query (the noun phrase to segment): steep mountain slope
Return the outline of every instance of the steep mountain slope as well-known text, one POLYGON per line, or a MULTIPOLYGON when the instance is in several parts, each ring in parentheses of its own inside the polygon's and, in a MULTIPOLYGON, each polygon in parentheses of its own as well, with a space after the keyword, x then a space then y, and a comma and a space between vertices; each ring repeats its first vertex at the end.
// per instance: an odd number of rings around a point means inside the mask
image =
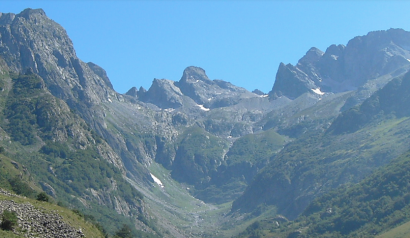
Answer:
POLYGON ((351 186, 344 186, 338 189, 328 193, 316 199, 311 203, 297 220, 293 222, 288 222, 282 219, 281 224, 273 222, 270 220, 262 221, 250 227, 239 237, 248 237, 256 234, 269 233, 265 236, 272 237, 374 237, 383 233, 405 222, 409 221, 407 214, 410 208, 409 203, 409 174, 408 169, 410 161, 410 155, 407 151, 406 153, 393 160, 387 165, 376 171, 359 183, 351 186))
POLYGON ((148 90, 132 88, 124 95, 115 92, 104 70, 91 62, 85 63, 77 58, 71 41, 62 27, 48 18, 42 10, 25 9, 21 14, 0 14, 0 104, 2 108, 0 142, 13 159, 27 167, 35 177, 35 182, 51 195, 69 204, 89 211, 94 210, 94 216, 107 224, 116 219, 133 223, 148 234, 175 237, 199 236, 205 233, 211 236, 220 230, 217 220, 233 226, 248 217, 242 212, 252 212, 251 216, 257 216, 273 205, 274 211, 293 219, 315 198, 342 184, 359 181, 375 169, 407 150, 408 138, 405 133, 410 125, 407 111, 401 108, 407 104, 408 76, 401 78, 410 67, 409 58, 410 33, 396 29, 371 33, 351 40, 346 46, 330 46, 324 53, 313 47, 295 66, 280 64, 273 90, 267 95, 260 92, 251 92, 224 81, 209 79, 204 69, 192 66, 185 69, 180 80, 155 79, 148 90), (223 216, 232 201, 237 198, 230 214, 223 216), (180 200, 188 201, 185 206, 180 200), (114 211, 122 215, 112 215, 114 211))
POLYGON ((0 18, 0 23, 1 45, 0 49, 2 56, 8 64, 11 71, 20 72, 28 68, 32 68, 34 72, 43 78, 53 94, 69 102, 71 106, 78 105, 80 108, 80 99, 85 105, 89 106, 102 101, 106 101, 115 94, 110 83, 107 79, 104 71, 94 64, 90 66, 82 62, 77 58, 71 41, 62 27, 53 21, 47 18, 42 9, 27 9, 19 14, 2 14, 0 18))
POLYGON ((408 84, 410 80, 410 74, 406 74, 403 78, 394 79, 382 89, 378 91, 360 106, 351 109, 341 114, 326 131, 321 133, 307 132, 296 141, 290 144, 270 160, 272 161, 255 179, 240 198, 233 203, 233 210, 239 210, 249 211, 265 205, 275 205, 279 213, 293 219, 302 212, 314 198, 345 183, 357 182, 379 166, 387 163, 392 159, 407 150, 409 141, 406 134, 410 126, 407 112, 405 108, 408 96, 408 84))
POLYGON ((354 233, 358 235, 365 234, 368 236, 373 236, 389 229, 409 220, 406 215, 408 209, 409 195, 408 185, 409 175, 408 171, 409 155, 408 153, 394 160, 387 166, 368 177, 360 183, 349 188, 343 188, 314 201, 306 210, 302 215, 308 217, 319 214, 323 217, 326 217, 323 222, 319 222, 311 226, 307 232, 307 236, 315 236, 314 233, 323 233, 325 231, 330 234, 334 233, 337 234, 353 236, 354 233))
POLYGON ((19 14, 2 14, 0 21, 1 47, 1 54, 10 69, 14 71, 24 73, 27 67, 43 78, 47 87, 53 95, 63 100, 77 113, 84 119, 87 124, 101 136, 105 138, 117 155, 121 157, 129 176, 143 186, 153 183, 146 166, 154 161, 158 161, 168 168, 172 165, 176 151, 172 145, 177 142, 179 135, 186 129, 198 123, 209 132, 227 137, 233 132, 233 136, 238 137, 252 132, 252 125, 255 121, 241 120, 242 115, 246 114, 247 118, 258 117, 271 108, 286 104, 279 101, 273 103, 263 96, 251 93, 243 89, 220 80, 209 81, 204 70, 196 67, 188 67, 184 72, 180 81, 176 83, 168 80, 155 80, 151 88, 147 91, 143 90, 131 92, 126 95, 120 95, 114 91, 103 69, 92 63, 84 63, 76 57, 72 43, 63 28, 48 18, 41 9, 35 10, 27 9, 19 14), (250 110, 246 109, 240 111, 236 109, 207 119, 208 111, 212 108, 218 108, 232 105, 249 104, 254 102, 258 103, 250 110), (232 118, 231 113, 238 114, 232 118))
POLYGON ((393 80, 380 90, 375 93, 367 100, 359 106, 351 109, 341 114, 333 123, 329 130, 330 133, 337 134, 355 132, 368 124, 377 121, 382 121, 387 119, 390 117, 396 117, 398 118, 410 116, 410 112, 408 108, 410 101, 409 97, 410 85, 410 74, 406 74, 403 78, 397 78, 393 80))
MULTIPOLYGON (((71 109, 77 112, 93 130, 107 139, 118 155, 124 154, 124 157, 135 160, 135 157, 126 152, 127 148, 124 142, 124 138, 116 138, 115 132, 108 130, 104 117, 106 108, 102 108, 104 103, 109 103, 113 100, 119 100, 120 95, 114 91, 103 69, 92 63, 86 64, 77 58, 71 41, 62 27, 48 18, 42 9, 27 9, 19 14, 1 14, 0 19, 0 52, 9 69, 14 72, 24 73, 27 69, 31 68, 33 73, 38 74, 44 81, 45 85, 53 95, 65 101, 71 109)), ((130 170, 142 171, 133 175, 141 177, 145 173, 145 178, 149 172, 143 170, 144 167, 136 163, 126 163, 130 170)))
MULTIPOLYGON (((113 220, 121 221, 127 223, 132 219, 134 224, 138 217, 146 217, 143 199, 142 195, 123 179, 125 171, 121 160, 104 140, 89 128, 85 121, 71 111, 67 104, 51 95, 42 78, 35 74, 30 69, 23 75, 4 75, 0 82, 4 85, 1 97, 2 104, 0 108, 2 112, 0 126, 4 129, 1 144, 8 156, 12 158, 17 167, 23 165, 26 173, 30 174, 30 183, 37 185, 62 204, 82 210, 86 213, 95 217, 103 224, 107 231, 112 232, 117 229, 120 224, 113 224, 113 220)), ((147 227, 144 223, 140 221, 141 227, 147 227)))
POLYGON ((387 31, 382 31, 372 32, 365 36, 360 36, 350 40, 347 46, 341 45, 331 45, 324 53, 316 48, 311 48, 302 59, 301 58, 296 66, 290 64, 286 65, 282 63, 279 67, 276 77, 275 83, 272 90, 268 95, 272 98, 276 98, 281 96, 285 96, 293 99, 298 97, 304 93, 315 89, 319 89, 324 92, 339 92, 355 90, 367 83, 370 80, 378 78, 384 75, 392 74, 396 76, 405 72, 409 69, 410 50, 409 45, 410 37, 410 33, 400 29, 391 29, 387 31))

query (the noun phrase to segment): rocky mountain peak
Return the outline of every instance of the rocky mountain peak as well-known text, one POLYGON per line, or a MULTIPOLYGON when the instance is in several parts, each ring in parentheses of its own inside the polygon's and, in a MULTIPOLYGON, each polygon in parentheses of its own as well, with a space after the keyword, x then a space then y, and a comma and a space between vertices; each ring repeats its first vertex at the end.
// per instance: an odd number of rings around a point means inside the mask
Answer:
POLYGON ((113 89, 113 87, 109 79, 105 70, 99 66, 91 62, 88 62, 87 64, 93 72, 99 76, 110 89, 113 89))
POLYGON ((137 97, 138 95, 138 89, 136 87, 132 87, 132 88, 128 90, 125 94, 133 97, 137 97))
POLYGON ((354 37, 353 39, 348 42, 347 47, 351 48, 355 48, 360 47, 364 50, 369 49, 379 49, 383 48, 392 43, 393 43, 405 49, 409 50, 410 42, 409 43, 410 37, 410 33, 402 29, 395 29, 391 28, 391 29, 384 31, 385 30, 379 31, 373 31, 368 33, 367 35, 354 37))
POLYGON ((10 70, 23 73, 28 68, 32 68, 33 72, 43 78, 47 86, 53 95, 65 100, 69 100, 71 105, 78 108, 86 108, 101 102, 110 101, 110 98, 116 98, 116 94, 104 70, 95 64, 91 63, 86 64, 77 57, 71 40, 68 36, 64 28, 46 16, 45 12, 41 9, 27 9, 18 14, 2 14, 0 18, 0 50, 10 70))
POLYGON ((346 47, 345 46, 340 44, 338 45, 332 44, 334 45, 329 46, 326 50, 325 55, 332 55, 337 56, 337 57, 341 55, 346 47))
POLYGON ((9 24, 14 20, 15 16, 15 14, 11 13, 1 13, 0 11, 0 25, 9 24))
POLYGON ((17 17, 18 18, 22 18, 26 20, 24 21, 31 21, 33 20, 39 22, 37 21, 43 18, 44 19, 48 19, 43 9, 35 9, 27 8, 17 15, 13 13, 1 13, 0 11, 0 25, 2 25, 11 24, 13 20, 17 17))
POLYGON ((24 10, 19 14, 16 16, 21 17, 23 17, 28 20, 31 19, 33 19, 41 17, 47 17, 46 14, 43 9, 34 9, 28 8, 24 10))
POLYGON ((285 96, 291 99, 295 99, 296 98, 304 93, 308 92, 312 89, 316 88, 315 83, 311 80, 309 76, 297 67, 290 64, 285 65, 284 63, 280 63, 276 76, 275 83, 273 89, 269 94, 270 99, 275 99, 282 96, 285 96))
POLYGON ((202 81, 203 82, 211 83, 211 81, 206 74, 204 69, 200 68, 201 67, 190 66, 185 69, 181 78, 180 83, 187 83, 198 82, 198 80, 202 81))
POLYGON ((142 94, 137 93, 141 100, 145 102, 151 103, 160 107, 161 108, 177 108, 183 106, 183 98, 182 100, 183 95, 180 89, 176 86, 174 81, 165 79, 154 79, 152 84, 148 91, 142 94))
POLYGON ((301 58, 296 66, 281 64, 278 70, 275 83, 269 94, 272 100, 282 95, 292 99, 296 98, 307 92, 312 92, 312 89, 322 88, 321 90, 334 93, 355 90, 367 83, 370 80, 374 80, 383 76, 391 79, 399 74, 406 72, 410 67, 410 33, 400 29, 391 29, 386 31, 379 31, 371 32, 364 36, 356 37, 349 41, 347 46, 341 45, 332 45, 328 47, 325 53, 313 47, 301 58))
POLYGON ((298 63, 301 64, 309 63, 314 62, 316 62, 323 56, 324 52, 319 49, 315 47, 312 47, 306 52, 305 56, 300 59, 298 63))
POLYGON ((253 93, 261 96, 264 95, 266 94, 262 91, 258 89, 256 89, 251 92, 253 93))

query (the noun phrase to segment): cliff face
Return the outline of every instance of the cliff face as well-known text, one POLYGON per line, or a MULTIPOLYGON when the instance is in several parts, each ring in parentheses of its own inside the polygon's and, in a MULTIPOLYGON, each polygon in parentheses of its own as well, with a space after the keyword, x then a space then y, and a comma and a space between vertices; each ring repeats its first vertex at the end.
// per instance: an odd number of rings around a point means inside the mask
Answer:
MULTIPOLYGON (((0 95, 2 102, 0 106, 2 117, 0 124, 2 144, 18 163, 24 164, 41 188, 58 201, 92 214, 112 232, 117 229, 116 225, 109 224, 101 218, 105 210, 113 219, 134 220, 138 217, 146 217, 142 195, 134 189, 123 178, 132 166, 138 166, 138 162, 128 163, 127 156, 123 156, 121 152, 126 149, 126 144, 122 138, 116 138, 113 132, 107 129, 107 124, 104 119, 105 104, 109 105, 114 101, 119 101, 121 97, 114 90, 104 70, 93 63, 85 63, 77 58, 71 41, 62 27, 48 18, 42 10, 27 9, 19 14, 0 14, 0 81, 1 91, 0 95)), ((148 172, 142 169, 134 176, 147 176, 148 172)), ((139 227, 148 227, 141 222, 139 227)), ((134 158, 130 154, 128 158, 134 158)))
MULTIPOLYGON (((1 179, 9 181, 1 184, 14 184, 13 179, 24 180, 41 188, 57 201, 84 211, 88 214, 92 214, 101 221, 101 217, 105 211, 116 219, 135 219, 139 216, 145 216, 143 198, 141 194, 125 181, 124 176, 127 171, 122 160, 106 141, 94 132, 80 116, 72 112, 67 104, 62 100, 53 96, 49 91, 43 79, 30 70, 23 74, 17 74, 6 72, 0 80, 2 86, 0 112, 1 144, 4 154, 2 158, 3 162, 12 159, 11 163, 17 168, 23 168, 19 176, 2 172, 1 179), (28 176, 27 180, 23 175, 28 176)), ((30 187, 15 189, 12 185, 11 188, 17 192, 31 191, 30 187)), ((110 231, 116 229, 115 225, 109 228, 110 231)))
MULTIPOLYGON (((76 55, 73 45, 64 28, 47 17, 42 9, 27 9, 19 14, 1 14, 0 19, 0 53, 9 70, 14 72, 25 73, 28 68, 33 73, 38 75, 44 80, 45 85, 52 95, 64 101, 72 110, 76 111, 87 124, 100 135, 105 137, 115 151, 112 155, 118 157, 123 154, 129 160, 138 160, 128 150, 125 140, 122 136, 118 137, 117 132, 107 128, 107 123, 103 116, 108 114, 113 101, 123 101, 122 96, 115 92, 104 70, 96 64, 82 62, 76 55)), ((139 162, 126 163, 130 170, 135 169, 139 162)), ((139 174, 144 177, 143 169, 139 174)), ((149 174, 145 170, 145 176, 149 174)), ((120 120, 125 119, 118 116, 120 120)))
POLYGON ((365 36, 360 36, 350 40, 347 46, 341 45, 331 45, 324 53, 316 48, 311 48, 306 54, 295 66, 281 64, 277 73, 275 83, 269 95, 273 99, 281 96, 285 96, 294 99, 302 94, 319 88, 323 92, 330 92, 334 93, 355 90, 364 85, 370 80, 391 74, 390 79, 407 71, 410 66, 410 49, 408 45, 410 38, 410 33, 400 29, 391 29, 387 31, 381 31, 371 32, 365 36))
POLYGON ((69 102, 73 105, 82 103, 89 107, 95 104, 106 101, 111 97, 115 97, 115 93, 103 70, 94 64, 86 64, 77 58, 73 45, 66 32, 60 25, 49 19, 41 9, 33 10, 29 8, 18 14, 2 14, 0 18, 0 26, 1 42, 0 51, 2 56, 7 63, 10 69, 16 72, 23 72, 30 67, 36 75, 37 74, 44 79, 52 94, 60 98, 69 102))

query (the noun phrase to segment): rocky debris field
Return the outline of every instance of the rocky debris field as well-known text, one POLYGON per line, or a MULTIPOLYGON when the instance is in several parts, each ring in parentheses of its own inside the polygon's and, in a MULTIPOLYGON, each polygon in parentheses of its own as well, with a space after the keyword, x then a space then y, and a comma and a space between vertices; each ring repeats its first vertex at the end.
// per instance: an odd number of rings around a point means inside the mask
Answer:
MULTIPOLYGON (((63 221, 63 218, 59 214, 42 212, 42 211, 36 208, 30 203, 18 203, 12 200, 0 200, 0 214, 3 214, 3 211, 7 210, 16 213, 18 220, 18 228, 13 230, 15 233, 23 235, 25 237, 63 238, 74 238, 85 237, 80 227, 78 230, 72 227, 63 221)), ((0 194, 9 196, 11 197, 16 196, 8 192, 0 189, 0 194)))

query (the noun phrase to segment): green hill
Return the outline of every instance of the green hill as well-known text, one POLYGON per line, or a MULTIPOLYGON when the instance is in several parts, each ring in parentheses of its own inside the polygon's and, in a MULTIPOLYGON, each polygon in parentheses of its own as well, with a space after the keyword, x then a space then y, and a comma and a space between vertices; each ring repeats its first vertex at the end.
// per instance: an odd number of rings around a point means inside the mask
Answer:
POLYGON ((256 212, 260 210, 264 210, 264 206, 274 206, 278 209, 278 213, 294 220, 310 203, 314 199, 341 185, 348 183, 357 183, 379 167, 387 164, 393 159, 408 150, 410 123, 408 109, 398 110, 408 104, 408 90, 410 82, 410 73, 402 78, 398 78, 392 81, 359 106, 343 113, 334 120, 327 131, 307 131, 294 141, 286 145, 284 149, 270 159, 270 163, 257 175, 247 188, 242 196, 235 200, 232 207, 233 212, 256 212), (361 115, 360 118, 365 117, 362 122, 353 115, 361 115), (339 127, 344 129, 339 131, 339 127))
POLYGON ((359 183, 351 186, 344 186, 336 190, 330 192, 314 200, 306 209, 299 218, 292 222, 282 221, 278 224, 274 218, 257 222, 247 228, 248 229, 239 236, 241 237, 352 237, 374 237, 379 234, 390 231, 380 237, 396 237, 396 234, 407 232, 407 225, 398 226, 409 221, 408 215, 410 211, 410 173, 408 168, 410 167, 410 152, 409 152, 395 159, 388 165, 376 171, 359 183))

